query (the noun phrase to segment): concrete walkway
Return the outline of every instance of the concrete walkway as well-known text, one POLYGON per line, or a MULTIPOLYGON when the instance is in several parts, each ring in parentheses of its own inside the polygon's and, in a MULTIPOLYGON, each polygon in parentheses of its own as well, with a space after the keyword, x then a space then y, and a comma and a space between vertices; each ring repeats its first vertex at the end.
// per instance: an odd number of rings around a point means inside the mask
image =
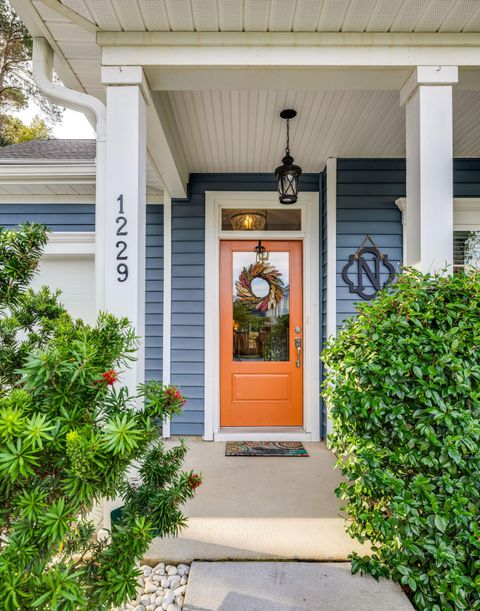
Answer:
POLYGON ((176 563, 197 560, 345 560, 353 550, 361 551, 362 547, 345 533, 345 521, 340 510, 340 501, 335 497, 334 490, 341 480, 339 471, 333 469, 335 458, 323 443, 306 443, 310 458, 260 457, 225 457, 225 444, 187 439, 189 447, 185 468, 204 473, 204 484, 198 489, 195 499, 183 507, 189 526, 175 539, 155 539, 145 559, 150 564, 162 559, 176 563))
POLYGON ((257 562, 196 562, 192 565, 187 588, 184 611, 387 611, 412 611, 413 607, 398 584, 385 580, 377 582, 371 577, 351 576, 349 563, 257 562))

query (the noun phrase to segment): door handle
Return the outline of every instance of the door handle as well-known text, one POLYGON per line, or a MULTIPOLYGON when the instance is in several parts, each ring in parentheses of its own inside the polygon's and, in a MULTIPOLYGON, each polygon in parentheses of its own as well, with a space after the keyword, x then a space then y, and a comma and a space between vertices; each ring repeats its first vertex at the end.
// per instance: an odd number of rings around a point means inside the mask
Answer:
POLYGON ((296 337, 294 341, 295 346, 297 353, 297 358, 295 364, 297 368, 301 368, 301 351, 302 341, 300 337, 296 337))

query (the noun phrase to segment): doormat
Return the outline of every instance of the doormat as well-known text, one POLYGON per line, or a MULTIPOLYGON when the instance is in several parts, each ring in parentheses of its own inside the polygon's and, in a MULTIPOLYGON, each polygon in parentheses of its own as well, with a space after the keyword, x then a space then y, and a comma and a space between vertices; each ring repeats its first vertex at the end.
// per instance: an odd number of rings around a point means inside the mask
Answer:
POLYGON ((225 456, 252 456, 259 457, 263 456, 296 457, 309 457, 308 453, 301 442, 289 442, 273 441, 267 442, 257 441, 231 441, 226 443, 225 456))

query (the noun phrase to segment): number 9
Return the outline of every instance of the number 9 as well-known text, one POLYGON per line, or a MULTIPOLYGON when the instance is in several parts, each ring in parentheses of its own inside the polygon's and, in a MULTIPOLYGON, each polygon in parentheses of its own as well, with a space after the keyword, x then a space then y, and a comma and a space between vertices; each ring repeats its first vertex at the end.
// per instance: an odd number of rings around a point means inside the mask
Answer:
POLYGON ((119 275, 117 279, 120 282, 124 282, 127 280, 128 276, 128 268, 126 264, 124 263, 119 263, 117 267, 117 271, 119 275))

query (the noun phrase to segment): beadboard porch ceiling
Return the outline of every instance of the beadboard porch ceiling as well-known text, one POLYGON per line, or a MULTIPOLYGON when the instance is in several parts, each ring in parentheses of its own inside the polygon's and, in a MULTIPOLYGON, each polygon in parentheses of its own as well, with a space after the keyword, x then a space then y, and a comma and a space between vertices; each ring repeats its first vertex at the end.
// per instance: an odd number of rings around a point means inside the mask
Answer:
MULTIPOLYGON (((328 157, 392 157, 405 155, 404 109, 399 105, 399 90, 412 68, 397 67, 386 70, 369 69, 326 70, 309 75, 285 72, 283 84, 269 83, 262 71, 235 70, 204 80, 205 71, 192 72, 192 88, 181 70, 160 73, 153 68, 144 69, 151 88, 169 111, 169 121, 189 172, 270 172, 277 166, 282 154, 284 127, 277 114, 285 107, 294 107, 299 115, 292 124, 292 151, 305 172, 318 172, 328 157)), ((104 99, 105 89, 101 82, 101 48, 97 43, 98 32, 262 32, 423 33, 480 33, 480 1, 470 0, 11 0, 14 6, 34 36, 45 36, 56 53, 56 68, 65 84, 104 99)), ((476 66, 460 72, 460 82, 454 93, 454 154, 459 157, 480 156, 480 73, 476 66)))

